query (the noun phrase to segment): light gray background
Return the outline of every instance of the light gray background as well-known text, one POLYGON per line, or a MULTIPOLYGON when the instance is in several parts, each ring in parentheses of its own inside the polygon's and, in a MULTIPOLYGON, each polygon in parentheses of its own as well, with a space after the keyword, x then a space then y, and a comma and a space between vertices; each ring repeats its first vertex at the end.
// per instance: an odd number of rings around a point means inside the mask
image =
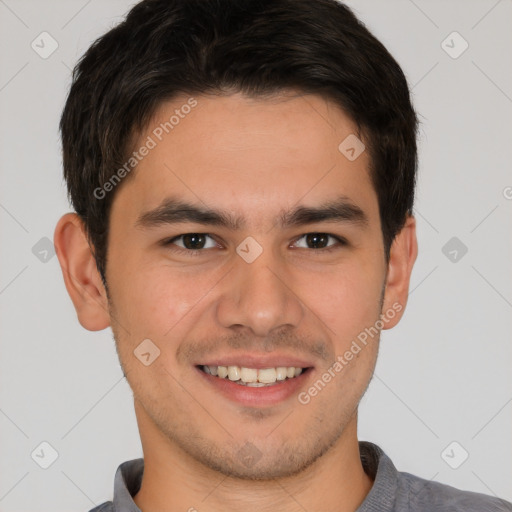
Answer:
MULTIPOLYGON (((511 0, 482 0, 474 1, 367 0, 348 3, 404 67, 421 120, 419 185, 416 207, 419 247, 405 318, 394 330, 384 332, 375 376, 360 406, 360 438, 381 444, 399 469, 451 485, 512 500, 512 393, 510 332, 512 304, 512 176, 509 157, 512 140, 511 0), (455 30, 470 44, 459 58, 448 56, 441 43, 455 30), (441 250, 455 236, 469 249, 453 263, 441 250), (462 459, 464 449, 470 456, 458 469, 450 468, 462 459), (455 448, 443 451, 455 440, 455 448)), ((49 252, 44 260, 44 236, 51 240, 58 217, 69 209, 62 177, 58 122, 70 81, 70 69, 93 40, 118 22, 132 3, 125 0, 53 1, 0 0, 0 172, 1 269, 0 274, 1 340, 0 386, 0 511, 85 511, 112 497, 113 476, 119 463, 142 455, 130 391, 119 366, 110 330, 89 333, 80 326, 62 280, 58 259, 49 252), (59 43, 56 51, 44 60, 30 45, 45 30, 59 43), (49 469, 42 469, 30 456, 35 449, 41 463, 51 455, 41 443, 46 440, 59 454, 49 469)), ((452 36, 445 41, 452 53, 462 49, 462 39, 452 36)))

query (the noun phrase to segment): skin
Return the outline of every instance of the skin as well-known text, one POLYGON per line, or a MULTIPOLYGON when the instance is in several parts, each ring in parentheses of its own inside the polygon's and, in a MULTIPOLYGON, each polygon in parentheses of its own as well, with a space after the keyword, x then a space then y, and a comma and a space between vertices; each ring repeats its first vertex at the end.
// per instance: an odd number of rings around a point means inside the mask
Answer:
MULTIPOLYGON (((369 179, 367 150, 351 162, 338 149, 339 143, 356 130, 352 121, 335 105, 318 96, 291 94, 255 100, 239 94, 224 96, 194 96, 199 104, 139 163, 135 171, 116 190, 111 212, 107 270, 108 296, 100 278, 79 218, 70 212, 58 220, 54 240, 65 283, 82 326, 92 331, 112 327, 122 368, 134 394, 134 405, 144 453, 145 469, 142 485, 134 501, 145 512, 197 509, 201 511, 293 511, 298 510, 353 511, 362 503, 373 483, 361 466, 357 435, 357 407, 371 379, 378 351, 379 336, 375 336, 306 406, 298 402, 296 394, 274 406, 245 407, 221 395, 197 373, 194 364, 201 357, 250 351, 257 354, 277 352, 305 357, 314 367, 301 391, 307 390, 349 347, 356 336, 397 303, 403 308, 384 324, 387 330, 398 323, 406 307, 411 270, 417 255, 416 220, 410 216, 392 244, 390 262, 386 265, 376 192, 369 179), (199 205, 225 209, 244 217, 248 225, 239 231, 193 223, 160 226, 146 231, 135 226, 138 216, 170 195, 199 205), (272 226, 278 213, 300 205, 314 206, 343 194, 366 213, 370 223, 365 227, 352 223, 319 222, 287 229, 272 226), (183 238, 166 247, 158 242, 187 233, 208 233, 207 247, 198 254, 172 252, 171 247, 184 250, 183 238), (306 243, 306 233, 326 233, 346 238, 348 244, 325 254, 306 243), (149 366, 142 365, 132 352, 147 337, 160 349, 160 356, 149 366), (236 247, 250 235, 264 250, 250 265, 237 254, 236 247), (260 459, 248 468, 238 453, 248 442, 257 448, 260 459)), ((136 148, 189 97, 185 96, 161 105, 136 148)), ((325 245, 336 246, 336 240, 329 238, 325 245)))

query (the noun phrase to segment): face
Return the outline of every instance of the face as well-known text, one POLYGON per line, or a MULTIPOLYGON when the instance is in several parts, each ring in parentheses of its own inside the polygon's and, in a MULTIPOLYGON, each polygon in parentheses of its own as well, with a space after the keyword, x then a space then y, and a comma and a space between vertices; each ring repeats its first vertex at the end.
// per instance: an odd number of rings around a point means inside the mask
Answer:
POLYGON ((350 159, 337 147, 356 130, 350 119, 334 105, 315 95, 288 95, 262 100, 236 94, 227 97, 195 96, 196 106, 184 109, 188 96, 162 105, 135 147, 155 144, 117 191, 111 210, 107 271, 110 320, 123 370, 134 393, 137 417, 143 443, 151 439, 178 450, 205 466, 239 478, 272 478, 295 474, 310 465, 343 437, 372 376, 378 348, 378 335, 370 336, 349 361, 344 355, 365 330, 375 325, 392 299, 383 295, 387 273, 377 199, 368 174, 369 156, 364 150, 357 159, 350 159), (246 379, 277 380, 264 386, 244 385, 229 380, 239 378, 236 366, 246 379), (158 130, 178 109, 180 114, 167 133, 158 130), (281 380, 291 367, 303 368, 301 375, 281 380), (229 372, 227 379, 205 373, 204 364, 213 367, 213 373, 229 372), (325 210, 330 204, 329 215, 314 215, 313 210, 325 210))

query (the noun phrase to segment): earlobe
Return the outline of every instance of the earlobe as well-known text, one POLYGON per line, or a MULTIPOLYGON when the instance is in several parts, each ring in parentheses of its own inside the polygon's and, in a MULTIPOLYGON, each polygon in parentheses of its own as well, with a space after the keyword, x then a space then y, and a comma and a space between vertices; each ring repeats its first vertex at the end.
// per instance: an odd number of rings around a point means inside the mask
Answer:
POLYGON ((416 222, 414 216, 408 216, 404 226, 394 239, 390 252, 390 256, 388 267, 382 314, 386 316, 386 311, 394 310, 393 317, 389 316, 382 329, 389 329, 395 326, 400 320, 405 310, 409 292, 409 287, 411 272, 417 256, 418 248, 416 233, 416 222))
POLYGON ((110 325, 110 319, 106 291, 96 266, 95 260, 87 239, 83 224, 79 216, 74 213, 68 213, 61 217, 58 222, 54 234, 54 243, 57 255, 61 268, 66 288, 74 305, 80 324, 85 328, 92 331, 104 329, 110 325))

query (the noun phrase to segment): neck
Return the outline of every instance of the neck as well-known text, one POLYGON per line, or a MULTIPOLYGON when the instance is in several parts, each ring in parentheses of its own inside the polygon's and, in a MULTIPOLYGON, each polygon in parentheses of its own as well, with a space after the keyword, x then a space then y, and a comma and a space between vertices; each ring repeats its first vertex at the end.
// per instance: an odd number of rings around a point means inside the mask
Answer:
MULTIPOLYGON (((357 435, 357 414, 355 414, 336 443, 322 456, 299 475, 268 481, 256 481, 242 480, 226 476, 199 463, 170 441, 157 435, 141 435, 144 451, 144 472, 141 488, 134 498, 136 505, 144 512, 170 512, 175 510, 209 512, 238 512, 242 506, 245 512, 283 512, 303 510, 317 510, 320 504, 323 511, 354 512, 364 500, 374 482, 364 471, 361 463, 357 435)), ((141 432, 149 433, 150 425, 145 424, 141 432)), ((149 419, 139 419, 143 423, 148 423, 149 419)))

